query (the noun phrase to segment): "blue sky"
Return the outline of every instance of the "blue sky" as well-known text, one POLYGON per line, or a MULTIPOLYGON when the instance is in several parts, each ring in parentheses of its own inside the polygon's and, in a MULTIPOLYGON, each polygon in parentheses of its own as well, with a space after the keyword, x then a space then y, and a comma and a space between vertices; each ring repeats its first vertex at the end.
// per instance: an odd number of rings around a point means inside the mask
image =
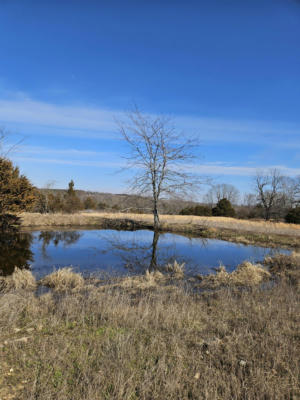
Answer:
POLYGON ((251 191, 251 178, 257 169, 277 167, 288 176, 300 175, 300 0, 267 0, 153 1, 31 0, 0 0, 0 125, 11 132, 10 143, 22 138, 22 143, 11 153, 11 157, 38 187, 42 187, 53 180, 56 187, 65 188, 69 180, 74 179, 76 188, 118 193, 126 190, 126 176, 114 173, 123 165, 124 145, 117 137, 115 120, 135 102, 146 113, 171 115, 176 126, 188 135, 198 136, 201 143, 199 159, 194 167, 197 173, 213 177, 216 183, 233 183, 243 192, 251 191))

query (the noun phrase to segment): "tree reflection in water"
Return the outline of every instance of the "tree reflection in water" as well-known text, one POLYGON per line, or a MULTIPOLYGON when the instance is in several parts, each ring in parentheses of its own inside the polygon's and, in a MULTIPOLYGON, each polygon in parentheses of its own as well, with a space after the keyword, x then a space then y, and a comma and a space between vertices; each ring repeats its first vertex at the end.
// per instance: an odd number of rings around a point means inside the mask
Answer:
POLYGON ((38 241, 42 242, 42 253, 44 258, 47 258, 47 248, 52 242, 56 248, 61 242, 65 247, 66 247, 76 243, 80 238, 83 234, 77 231, 41 231, 38 237, 38 241))
POLYGON ((4 276, 11 275, 16 267, 19 268, 30 269, 30 262, 33 261, 33 254, 31 250, 31 246, 33 239, 32 233, 22 233, 13 231, 0 235, 0 275, 4 276))
MULTIPOLYGON (((152 271, 157 270, 164 271, 165 267, 168 263, 173 263, 175 260, 180 263, 184 262, 184 263, 189 264, 190 260, 186 255, 182 256, 176 249, 175 243, 167 246, 159 246, 159 237, 164 235, 159 232, 154 230, 151 244, 140 243, 138 236, 132 240, 122 239, 121 235, 116 232, 116 234, 108 238, 104 236, 102 237, 108 244, 104 253, 112 252, 120 257, 123 262, 125 267, 131 272, 143 272, 147 270, 152 271)), ((206 243, 204 239, 201 245, 205 246, 206 243)))

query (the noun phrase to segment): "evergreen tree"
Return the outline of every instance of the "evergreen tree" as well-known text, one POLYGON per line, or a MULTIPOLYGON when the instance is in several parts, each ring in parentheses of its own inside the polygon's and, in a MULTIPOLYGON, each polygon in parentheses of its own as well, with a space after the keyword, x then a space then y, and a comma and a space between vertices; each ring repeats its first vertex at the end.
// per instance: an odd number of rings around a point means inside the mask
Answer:
POLYGON ((285 217, 285 221, 289 223, 300 224, 300 207, 295 207, 289 211, 285 217))
POLYGON ((217 216, 234 217, 235 215, 235 211, 231 204, 229 200, 225 198, 223 198, 217 203, 216 207, 213 208, 212 211, 213 216, 217 216))
POLYGON ((3 231, 16 224, 18 220, 17 214, 24 211, 32 209, 37 198, 37 192, 35 188, 25 176, 20 174, 18 167, 15 167, 11 161, 5 158, 0 158, 0 229, 3 231))
POLYGON ((78 211, 82 209, 83 207, 82 203, 80 199, 76 194, 76 192, 74 189, 74 182, 75 181, 71 180, 68 185, 68 189, 65 198, 64 207, 64 211, 68 213, 73 213, 78 211))
POLYGON ((75 181, 71 180, 68 185, 67 195, 71 197, 76 195, 74 188, 74 182, 75 181))

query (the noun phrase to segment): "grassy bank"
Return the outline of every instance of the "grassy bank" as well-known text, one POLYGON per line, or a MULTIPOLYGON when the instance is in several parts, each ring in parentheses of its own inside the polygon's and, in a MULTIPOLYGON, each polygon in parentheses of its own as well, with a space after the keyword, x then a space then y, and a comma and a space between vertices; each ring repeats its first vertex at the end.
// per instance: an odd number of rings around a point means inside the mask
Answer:
POLYGON ((220 271, 215 277, 208 277, 201 291, 195 291, 171 274, 171 279, 158 272, 138 277, 121 279, 106 285, 85 281, 78 275, 68 270, 46 277, 41 283, 52 287, 52 291, 38 297, 34 293, 36 283, 30 272, 18 271, 3 282, 0 297, 0 399, 75 400, 120 399, 124 400, 185 399, 231 399, 295 399, 300 397, 299 383, 300 373, 299 258, 281 256, 275 260, 267 260, 272 275, 262 273, 258 267, 241 266, 241 272, 234 275, 220 271), (268 289, 263 289, 257 283, 270 279, 276 283, 268 289))
MULTIPOLYGON (((166 215, 161 215, 161 230, 171 232, 210 238, 214 238, 246 244, 259 244, 264 246, 273 247, 280 246, 294 248, 300 247, 300 225, 259 221, 238 220, 233 218, 214 217, 178 216, 166 215)), ((151 229, 153 226, 152 216, 147 214, 95 213, 61 214, 50 214, 24 213, 22 216, 22 226, 25 228, 43 228, 66 227, 94 227, 110 229, 151 229)))

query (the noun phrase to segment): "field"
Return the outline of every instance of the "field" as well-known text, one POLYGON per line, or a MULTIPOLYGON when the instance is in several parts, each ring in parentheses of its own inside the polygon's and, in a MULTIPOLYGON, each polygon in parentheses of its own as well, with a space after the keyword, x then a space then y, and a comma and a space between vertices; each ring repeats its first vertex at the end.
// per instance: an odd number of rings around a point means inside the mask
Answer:
MULTIPOLYGON (((161 228, 163 231, 176 232, 191 235, 222 239, 247 244, 259 244, 271 247, 281 246, 298 248, 300 245, 300 225, 272 222, 241 220, 233 218, 162 215, 161 218, 161 228)), ((49 214, 27 213, 22 214, 22 227, 27 228, 79 227, 90 227, 126 229, 153 228, 152 216, 148 214, 102 213, 82 213, 74 214, 49 214)))
POLYGON ((116 399, 120 400, 211 399, 216 400, 297 399, 300 395, 299 380, 300 374, 299 257, 282 257, 267 260, 270 273, 257 266, 245 264, 240 273, 227 274, 221 270, 216 276, 207 278, 199 292, 195 281, 193 288, 174 273, 171 279, 157 272, 143 276, 116 280, 103 285, 99 282, 85 281, 78 275, 67 269, 46 277, 41 283, 52 288, 50 292, 39 296, 35 295, 36 282, 29 271, 16 271, 12 277, 3 279, 0 288, 0 399, 13 400, 89 400, 116 399), (262 287, 262 281, 273 283, 262 287))

